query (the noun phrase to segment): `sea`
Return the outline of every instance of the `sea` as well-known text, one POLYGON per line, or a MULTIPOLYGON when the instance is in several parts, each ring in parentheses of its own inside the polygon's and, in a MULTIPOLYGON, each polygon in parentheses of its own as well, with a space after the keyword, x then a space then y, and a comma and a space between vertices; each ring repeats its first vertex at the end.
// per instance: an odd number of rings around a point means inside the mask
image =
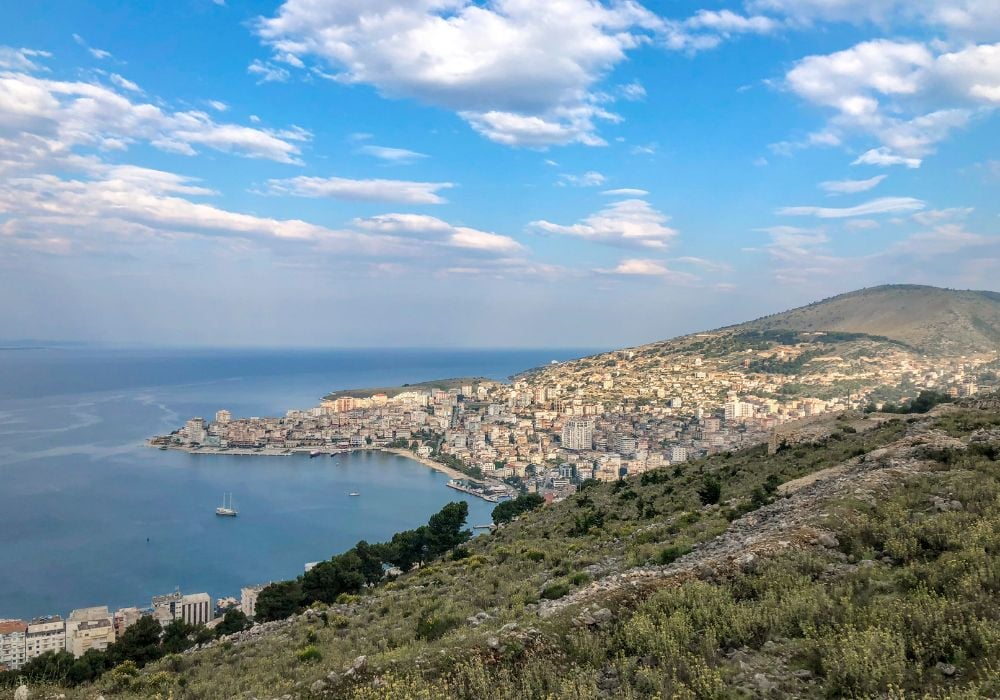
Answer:
POLYGON ((146 447, 145 439, 177 429, 190 416, 210 417, 225 407, 235 416, 272 416, 317 405, 324 394, 336 389, 397 385, 447 377, 482 376, 502 380, 528 368, 590 354, 590 349, 474 350, 225 350, 131 349, 81 346, 0 348, 0 618, 28 619, 95 605, 147 607, 152 596, 175 591, 208 593, 214 598, 239 595, 241 587, 294 577, 309 563, 331 557, 360 541, 381 542, 397 531, 417 527, 449 501, 468 501, 470 526, 489 523, 492 504, 445 487, 449 477, 400 456, 368 452, 311 459, 307 454, 286 457, 195 455, 146 447), (229 492, 241 514, 236 518, 218 518, 213 512, 229 492))

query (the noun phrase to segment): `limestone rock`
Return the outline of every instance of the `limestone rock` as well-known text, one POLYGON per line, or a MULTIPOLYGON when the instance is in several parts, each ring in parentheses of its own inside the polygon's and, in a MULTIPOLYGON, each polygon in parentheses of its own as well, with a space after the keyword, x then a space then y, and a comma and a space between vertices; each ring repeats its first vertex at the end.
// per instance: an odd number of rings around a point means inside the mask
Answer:
POLYGON ((28 700, 30 697, 30 691, 26 685, 20 685, 15 691, 14 696, 14 700, 28 700))

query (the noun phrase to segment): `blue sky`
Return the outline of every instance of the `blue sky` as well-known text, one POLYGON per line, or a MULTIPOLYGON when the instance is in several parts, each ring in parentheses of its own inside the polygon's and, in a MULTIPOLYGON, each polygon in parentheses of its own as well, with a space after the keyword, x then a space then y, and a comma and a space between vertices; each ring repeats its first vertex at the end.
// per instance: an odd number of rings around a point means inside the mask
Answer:
POLYGON ((0 11, 0 320, 1 336, 208 345, 611 346, 637 343, 731 323, 868 285, 897 282, 1000 289, 1000 128, 1000 3, 990 0, 748 0, 728 3, 495 0, 288 0, 281 2, 178 0, 168 3, 45 1, 5 5, 0 11))

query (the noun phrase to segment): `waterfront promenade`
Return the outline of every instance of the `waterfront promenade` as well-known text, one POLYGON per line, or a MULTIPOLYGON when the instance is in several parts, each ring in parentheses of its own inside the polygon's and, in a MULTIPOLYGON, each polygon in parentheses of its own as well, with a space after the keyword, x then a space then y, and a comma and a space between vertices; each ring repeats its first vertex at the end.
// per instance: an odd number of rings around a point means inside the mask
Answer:
MULTIPOLYGON (((208 446, 195 446, 176 444, 163 445, 147 439, 147 445, 158 448, 165 447, 169 450, 180 451, 195 455, 257 456, 272 457, 287 457, 297 454, 312 454, 318 448, 310 447, 284 448, 271 448, 265 447, 252 449, 238 448, 223 448, 208 446)), ((426 457, 422 457, 407 449, 382 446, 362 446, 345 449, 323 449, 317 459, 326 458, 330 455, 343 454, 364 451, 377 451, 396 455, 416 462, 431 469, 445 474, 454 479, 460 479, 480 484, 487 483, 482 480, 474 478, 458 470, 426 457)))

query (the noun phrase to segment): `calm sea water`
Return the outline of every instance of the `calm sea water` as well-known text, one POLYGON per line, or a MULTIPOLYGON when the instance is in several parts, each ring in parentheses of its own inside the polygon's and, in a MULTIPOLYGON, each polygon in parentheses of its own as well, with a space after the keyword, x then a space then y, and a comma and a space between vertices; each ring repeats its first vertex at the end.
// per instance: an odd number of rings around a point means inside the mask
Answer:
POLYGON ((461 351, 414 350, 365 351, 148 351, 92 349, 0 350, 0 617, 30 617, 94 605, 148 605, 150 596, 174 590, 238 596, 240 586, 296 576, 307 562, 329 557, 363 539, 379 541, 400 530, 415 527, 444 504, 460 498, 470 503, 469 525, 487 523, 493 505, 446 488, 447 477, 403 457, 363 452, 334 458, 198 456, 144 447, 144 438, 177 428, 186 418, 227 408, 235 415, 281 415, 288 409, 315 406, 325 392, 339 388, 392 385, 444 377, 480 375, 500 379, 533 366, 587 354, 585 350, 461 351), (235 519, 216 518, 214 511, 226 491, 232 492, 242 515, 235 519))

